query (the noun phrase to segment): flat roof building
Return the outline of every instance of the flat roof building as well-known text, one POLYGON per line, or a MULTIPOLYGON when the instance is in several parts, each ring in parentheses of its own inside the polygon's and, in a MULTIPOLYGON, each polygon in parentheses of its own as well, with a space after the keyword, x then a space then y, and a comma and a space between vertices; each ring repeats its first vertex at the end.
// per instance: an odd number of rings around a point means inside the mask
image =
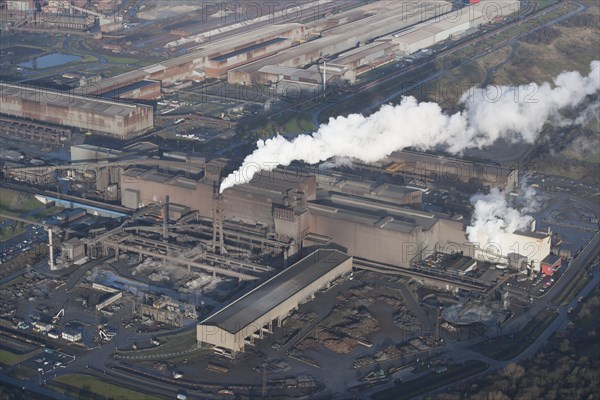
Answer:
POLYGON ((451 219, 445 215, 416 210, 372 198, 332 193, 327 197, 308 202, 308 210, 309 216, 307 226, 309 234, 304 239, 304 246, 318 245, 322 242, 332 242, 342 247, 355 257, 408 268, 414 260, 419 261, 425 254, 437 251, 441 252, 462 251, 467 255, 471 254, 465 234, 463 222, 451 219))
POLYGON ((316 251, 299 261, 201 322, 197 326, 197 339, 199 344, 207 344, 232 357, 238 352, 243 352, 247 343, 253 343, 254 339, 263 337, 264 333, 272 333, 272 322, 276 319, 279 326, 285 317, 302 302, 336 279, 352 270, 352 257, 336 250, 323 249, 316 251))
POLYGON ((118 102, 110 100, 92 98, 76 95, 71 93, 29 86, 0 83, 0 113, 43 122, 95 131, 124 139, 140 134, 153 127, 153 108, 150 106, 118 102))
POLYGON ((497 187, 506 191, 513 191, 518 185, 518 170, 504 167, 500 165, 473 162, 457 158, 404 150, 395 152, 388 157, 389 161, 396 163, 395 174, 402 175, 406 181, 429 186, 433 185, 443 187, 451 185, 464 184, 486 188, 497 187))

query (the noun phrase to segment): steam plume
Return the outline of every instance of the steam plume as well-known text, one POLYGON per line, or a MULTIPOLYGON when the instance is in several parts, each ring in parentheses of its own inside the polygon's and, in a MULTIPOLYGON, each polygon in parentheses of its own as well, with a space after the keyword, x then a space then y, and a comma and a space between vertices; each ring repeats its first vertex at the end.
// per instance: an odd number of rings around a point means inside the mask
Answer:
POLYGON ((296 159, 313 164, 335 157, 351 157, 368 163, 379 161, 395 151, 410 147, 422 150, 431 149, 441 145, 451 152, 458 153, 467 148, 487 146, 502 138, 512 141, 534 142, 545 123, 561 109, 581 103, 587 95, 593 94, 600 90, 600 61, 592 61, 590 74, 584 77, 578 72, 563 72, 554 79, 554 86, 547 82, 540 85, 531 84, 517 87, 499 86, 469 90, 460 98, 465 110, 451 115, 445 114, 437 103, 427 102, 418 103, 414 97, 405 97, 399 105, 384 105, 375 113, 367 117, 357 114, 329 119, 329 123, 321 125, 313 135, 301 135, 290 141, 281 136, 258 141, 256 150, 246 157, 240 169, 225 178, 220 187, 220 192, 235 185, 249 182, 256 173, 265 169, 270 170, 279 165, 286 166, 296 159))
MULTIPOLYGON (((471 221, 471 225, 466 228, 467 237, 471 243, 487 244, 488 243, 502 243, 502 234, 510 234, 520 230, 529 230, 533 217, 524 214, 519 210, 510 206, 505 193, 496 188, 492 188, 488 194, 477 194, 471 198, 471 202, 474 206, 474 209, 471 221)), ((532 196, 532 192, 524 195, 527 196, 532 196)))

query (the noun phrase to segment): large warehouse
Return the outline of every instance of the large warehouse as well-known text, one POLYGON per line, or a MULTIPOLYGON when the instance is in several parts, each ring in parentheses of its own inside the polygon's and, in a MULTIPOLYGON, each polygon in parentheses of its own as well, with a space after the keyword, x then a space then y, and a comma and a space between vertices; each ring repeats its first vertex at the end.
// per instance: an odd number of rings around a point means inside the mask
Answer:
POLYGON ((461 251, 467 255, 472 255, 473 251, 466 238, 463 221, 452 219, 445 215, 421 211, 375 199, 336 193, 331 193, 328 197, 309 202, 308 232, 303 241, 305 246, 316 245, 324 243, 334 243, 342 247, 350 254, 356 257, 404 267, 409 267, 413 261, 420 261, 424 254, 436 251, 446 252, 461 251))
MULTIPOLYGON (((256 175, 251 184, 238 185, 225 192, 220 200, 224 219, 253 224, 260 224, 274 228, 274 208, 282 207, 305 206, 307 200, 313 200, 316 195, 316 181, 314 176, 299 174, 290 175, 281 170, 270 172, 264 171, 256 175)), ((210 170, 214 163, 207 164, 206 171, 200 179, 192 179, 157 171, 134 168, 125 171, 121 177, 122 205, 133 209, 156 202, 163 202, 166 195, 170 195, 170 200, 174 203, 186 206, 193 210, 198 210, 202 217, 213 218, 213 210, 216 206, 215 194, 219 175, 211 176, 210 170)))
MULTIPOLYGON (((288 245, 291 257, 304 246, 333 244, 355 257, 405 267, 424 258, 431 252, 461 252, 465 255, 479 259, 488 257, 469 242, 466 233, 466 225, 460 214, 454 217, 445 214, 418 210, 422 197, 422 190, 380 182, 356 181, 334 175, 298 173, 282 169, 259 172, 250 183, 237 185, 216 196, 219 180, 228 174, 227 160, 219 159, 210 162, 194 176, 185 176, 139 168, 130 168, 121 175, 122 205, 135 208, 157 202, 163 202, 168 193, 172 202, 198 211, 199 217, 209 220, 219 217, 231 225, 261 226, 270 233, 272 238, 288 245)), ((499 187, 508 191, 516 188, 517 176, 516 170, 415 152, 396 152, 391 157, 394 166, 401 166, 396 173, 402 173, 407 178, 437 186, 450 186, 457 189, 464 185, 476 190, 482 187, 499 187)), ((549 235, 532 232, 529 236, 538 234, 542 240, 533 267, 538 270, 540 261, 549 250, 549 235)), ((508 254, 503 253, 496 257, 502 263, 508 254)), ((235 240, 228 232, 226 240, 235 240)))
POLYGON ((243 352, 247 343, 253 343, 254 339, 263 337, 263 334, 272 332, 272 324, 275 319, 279 327, 285 317, 301 303, 339 277, 350 272, 352 268, 352 257, 336 250, 322 249, 314 252, 270 279, 206 319, 197 325, 197 340, 200 345, 207 344, 214 347, 229 356, 234 357, 237 352, 243 352))
MULTIPOLYGON (((479 237, 475 239, 481 244, 478 248, 475 254, 475 258, 488 261, 494 263, 504 264, 507 260, 513 260, 516 255, 520 263, 525 263, 529 269, 535 272, 541 272, 541 262, 550 254, 551 248, 551 232, 539 232, 535 230, 535 224, 532 224, 530 231, 518 231, 511 234, 505 233, 499 233, 495 238, 479 237)), ((521 268, 521 265, 513 265, 517 268, 521 268)))
POLYGON ((94 131, 124 139, 139 135, 153 127, 153 108, 149 106, 117 102, 109 100, 83 97, 71 93, 20 85, 0 83, 0 114, 14 116, 42 122, 94 131))
POLYGON ((439 155, 408 151, 407 150, 394 152, 388 157, 388 161, 393 163, 388 169, 404 177, 406 181, 411 181, 428 186, 446 187, 450 186, 471 185, 475 187, 488 188, 496 187, 506 191, 513 191, 518 186, 518 170, 487 163, 472 162, 452 157, 444 157, 439 155))
POLYGON ((438 18, 434 18, 411 27, 393 36, 393 42, 398 44, 400 52, 406 55, 415 53, 420 50, 425 49, 455 36, 460 35, 473 28, 477 28, 484 24, 495 22, 511 15, 519 11, 520 5, 519 0, 482 0, 482 1, 448 13, 438 18))
POLYGON ((155 64, 106 79, 76 89, 76 93, 81 94, 120 93, 119 89, 143 80, 161 80, 163 87, 179 81, 200 80, 207 78, 225 78, 228 70, 237 66, 260 59, 292 46, 294 40, 304 38, 305 30, 303 25, 295 23, 280 24, 268 25, 242 35, 209 42, 200 50, 155 64))
MULTIPOLYGON (((264 69, 269 66, 279 66, 297 68, 302 68, 321 59, 348 51, 369 43, 378 38, 418 23, 428 18, 438 17, 441 12, 445 12, 446 8, 439 6, 439 2, 427 1, 422 2, 419 7, 414 7, 409 2, 389 2, 369 14, 365 13, 356 20, 344 21, 344 13, 328 22, 332 24, 338 24, 328 28, 324 26, 322 30, 316 29, 321 37, 279 52, 269 57, 231 69, 228 73, 228 82, 241 84, 266 83, 273 80, 271 69, 264 69)), ((352 74, 343 77, 344 73, 340 72, 344 79, 353 80, 352 74)), ((346 13, 352 15, 358 12, 350 11, 346 13)))

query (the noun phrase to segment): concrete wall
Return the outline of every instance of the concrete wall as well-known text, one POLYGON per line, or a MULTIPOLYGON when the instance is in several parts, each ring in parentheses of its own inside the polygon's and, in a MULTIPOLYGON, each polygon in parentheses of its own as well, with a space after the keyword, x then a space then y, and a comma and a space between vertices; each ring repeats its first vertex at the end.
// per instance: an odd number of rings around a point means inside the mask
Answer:
MULTIPOLYGON (((356 257, 407 267, 410 265, 410 261, 417 253, 414 249, 414 245, 422 242, 421 227, 416 227, 412 233, 405 233, 393 231, 346 220, 338 217, 334 214, 327 216, 313 213, 310 217, 310 233, 331 237, 335 243, 347 249, 347 253, 356 257)), ((305 242, 305 246, 313 244, 305 242)))

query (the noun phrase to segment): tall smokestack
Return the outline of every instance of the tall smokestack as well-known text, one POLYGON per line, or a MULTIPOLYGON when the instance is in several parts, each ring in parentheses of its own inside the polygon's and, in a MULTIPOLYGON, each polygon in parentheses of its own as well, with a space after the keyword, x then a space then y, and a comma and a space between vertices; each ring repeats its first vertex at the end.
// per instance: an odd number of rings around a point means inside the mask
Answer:
POLYGON ((49 229, 48 230, 48 236, 49 240, 48 244, 49 250, 49 264, 50 270, 55 270, 54 256, 53 253, 53 229, 51 228, 49 229))

